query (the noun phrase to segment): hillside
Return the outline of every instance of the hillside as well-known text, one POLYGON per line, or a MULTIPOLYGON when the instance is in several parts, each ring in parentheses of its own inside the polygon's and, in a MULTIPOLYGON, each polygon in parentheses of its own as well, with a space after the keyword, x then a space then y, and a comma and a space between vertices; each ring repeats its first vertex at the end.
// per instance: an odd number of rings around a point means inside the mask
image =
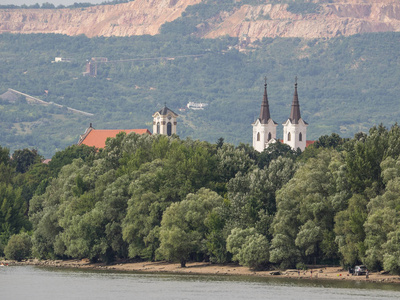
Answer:
POLYGON ((102 36, 131 36, 148 34, 153 35, 159 33, 163 25, 169 22, 178 22, 177 26, 182 25, 188 32, 200 37, 215 38, 228 35, 232 37, 241 37, 245 35, 252 41, 261 39, 265 37, 274 37, 329 38, 339 36, 350 36, 358 33, 400 31, 400 2, 396 0, 318 0, 311 3, 306 1, 250 0, 234 1, 192 0, 137 0, 127 3, 112 5, 104 5, 82 8, 66 9, 0 9, 0 32, 21 33, 58 33, 73 36, 83 34, 89 37, 102 36), (193 28, 189 32, 188 27, 193 28))
MULTIPOLYGON (((322 135, 336 132, 347 138, 380 123, 389 126, 400 120, 400 114, 395 108, 398 104, 400 70, 399 66, 400 2, 392 0, 322 0, 311 3, 304 0, 293 1, 229 0, 136 0, 125 4, 58 9, 0 9, 0 60, 2 67, 0 74, 0 95, 12 89, 50 103, 56 103, 60 105, 39 106, 28 102, 22 97, 0 99, 0 145, 12 149, 37 148, 46 158, 76 142, 91 121, 97 129, 144 128, 151 129, 151 115, 166 102, 170 108, 180 114, 178 131, 181 138, 189 137, 213 142, 222 136, 228 143, 251 143, 251 124, 258 113, 263 90, 263 77, 268 76, 268 89, 272 118, 280 124, 288 118, 295 76, 299 77, 299 93, 302 116, 310 124, 307 139, 315 139, 322 135), (106 57, 110 62, 97 65, 97 77, 83 76, 87 61, 94 57, 106 57), (210 104, 204 111, 180 111, 190 101, 210 104), (95 116, 70 114, 67 107, 87 112, 95 116), (55 57, 69 58, 67 63, 53 63, 55 57)), ((278 126, 278 137, 282 129, 278 126)))
POLYGON ((8 9, 0 11, 0 32, 25 33, 59 33, 73 36, 83 34, 89 37, 100 36, 129 36, 149 34, 153 35, 158 33, 160 26, 166 22, 171 22, 180 16, 187 6, 199 3, 202 0, 138 0, 132 2, 114 5, 93 6, 93 7, 69 9, 8 9))
MULTIPOLYGON (((2 67, 0 74, 0 96, 10 88, 48 102, 57 103, 63 107, 30 104, 20 97, 0 99, 0 145, 11 149, 36 148, 40 153, 49 158, 57 151, 75 143, 91 122, 96 129, 147 128, 151 130, 152 120, 151 115, 167 103, 168 107, 180 115, 178 119, 178 133, 182 139, 187 137, 214 142, 221 137, 232 144, 251 143, 252 135, 251 123, 259 115, 263 92, 264 76, 268 76, 268 93, 272 119, 281 125, 289 116, 293 93, 294 77, 298 76, 298 89, 302 117, 309 123, 307 139, 313 139, 336 132, 345 137, 351 137, 356 133, 381 123, 389 127, 400 119, 398 104, 400 69, 399 43, 400 33, 371 33, 330 39, 265 38, 246 51, 241 52, 236 49, 238 40, 233 38, 203 39, 190 36, 166 35, 127 37, 108 37, 88 38, 82 35, 73 37, 51 34, 2 34, 0 41, 0 59, 2 67), (110 62, 97 65, 97 77, 82 76, 86 66, 86 60, 92 57, 106 57, 110 62), (209 103, 204 111, 181 110, 191 101, 209 103), (67 107, 94 114, 90 116, 79 115, 68 111, 67 107), (70 62, 51 63, 55 57, 70 57, 70 62)), ((282 126, 278 125, 277 135, 282 136, 282 126)))

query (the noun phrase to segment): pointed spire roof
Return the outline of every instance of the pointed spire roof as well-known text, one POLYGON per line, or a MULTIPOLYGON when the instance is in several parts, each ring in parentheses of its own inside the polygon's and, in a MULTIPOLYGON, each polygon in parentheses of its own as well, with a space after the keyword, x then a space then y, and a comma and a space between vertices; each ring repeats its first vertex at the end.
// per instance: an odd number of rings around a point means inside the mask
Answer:
POLYGON ((262 103, 260 113, 259 119, 261 124, 267 124, 269 119, 271 118, 270 115, 268 99, 267 92, 267 79, 265 76, 264 94, 262 103))
POLYGON ((299 100, 298 101, 297 83, 297 77, 296 75, 295 82, 295 88, 291 110, 290 118, 291 123, 296 124, 298 124, 299 119, 301 118, 299 100))

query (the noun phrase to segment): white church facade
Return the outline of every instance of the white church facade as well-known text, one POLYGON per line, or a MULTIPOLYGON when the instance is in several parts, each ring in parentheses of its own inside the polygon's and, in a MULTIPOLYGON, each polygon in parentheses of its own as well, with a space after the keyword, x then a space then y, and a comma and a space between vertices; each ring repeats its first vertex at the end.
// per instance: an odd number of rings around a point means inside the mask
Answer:
MULTIPOLYGON (((295 87, 290 116, 283 124, 283 137, 282 142, 290 146, 293 150, 297 150, 299 147, 303 152, 308 143, 306 139, 307 133, 307 128, 308 124, 301 118, 299 100, 298 101, 297 82, 297 77, 296 80, 295 87)), ((267 84, 265 80, 264 93, 259 118, 252 124, 253 128, 253 148, 259 152, 261 152, 271 144, 277 142, 276 129, 278 125, 275 121, 273 121, 270 114, 267 91, 267 84)))
POLYGON ((160 134, 170 136, 177 133, 177 119, 178 115, 171 110, 165 105, 161 110, 156 112, 152 117, 153 117, 153 134, 160 134))

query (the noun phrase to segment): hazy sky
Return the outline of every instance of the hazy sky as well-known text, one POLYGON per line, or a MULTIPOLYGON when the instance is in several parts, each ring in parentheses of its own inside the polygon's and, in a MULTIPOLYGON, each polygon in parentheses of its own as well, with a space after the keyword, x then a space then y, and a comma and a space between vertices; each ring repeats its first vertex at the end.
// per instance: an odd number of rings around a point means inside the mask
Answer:
POLYGON ((90 3, 97 4, 103 2, 105 2, 105 0, 46 0, 0 0, 0 5, 7 5, 11 4, 16 5, 22 5, 24 4, 28 5, 32 5, 37 3, 41 4, 46 2, 54 4, 56 6, 61 5, 59 4, 65 5, 65 6, 74 4, 75 2, 80 3, 90 3))

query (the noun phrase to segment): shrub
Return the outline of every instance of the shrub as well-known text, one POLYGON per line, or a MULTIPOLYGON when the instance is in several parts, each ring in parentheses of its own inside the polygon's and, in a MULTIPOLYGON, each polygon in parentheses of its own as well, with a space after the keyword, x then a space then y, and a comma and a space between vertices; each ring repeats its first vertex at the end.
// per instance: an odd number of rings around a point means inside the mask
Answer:
POLYGON ((32 245, 30 236, 26 233, 22 233, 11 236, 8 243, 4 249, 4 254, 7 259, 21 261, 21 260, 30 256, 31 250, 32 245))
POLYGON ((240 251, 238 256, 240 265, 247 266, 254 269, 262 269, 263 266, 269 262, 269 243, 266 237, 260 234, 256 233, 255 235, 248 236, 245 241, 245 243, 242 247, 240 251))
POLYGON ((233 260, 237 260, 240 265, 247 266, 254 269, 260 269, 264 266, 269 262, 269 243, 266 237, 256 232, 257 231, 253 228, 244 229, 234 228, 230 234, 227 239, 227 250, 233 254, 233 260))
POLYGON ((307 270, 307 266, 302 262, 300 262, 296 264, 296 269, 301 270, 307 270))

